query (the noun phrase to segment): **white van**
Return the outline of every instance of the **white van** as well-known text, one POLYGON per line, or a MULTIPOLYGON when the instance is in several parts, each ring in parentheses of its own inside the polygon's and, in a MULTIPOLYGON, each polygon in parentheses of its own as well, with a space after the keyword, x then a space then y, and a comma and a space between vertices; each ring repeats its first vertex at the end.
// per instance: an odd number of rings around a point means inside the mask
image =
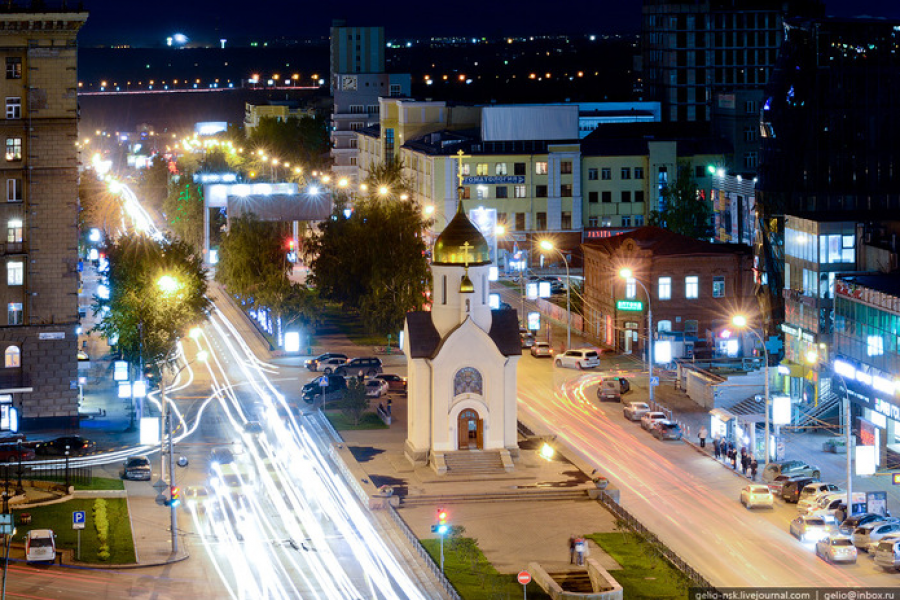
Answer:
POLYGON ((881 540, 876 547, 874 554, 874 563, 886 569, 895 568, 900 567, 900 537, 894 537, 893 536, 881 540))

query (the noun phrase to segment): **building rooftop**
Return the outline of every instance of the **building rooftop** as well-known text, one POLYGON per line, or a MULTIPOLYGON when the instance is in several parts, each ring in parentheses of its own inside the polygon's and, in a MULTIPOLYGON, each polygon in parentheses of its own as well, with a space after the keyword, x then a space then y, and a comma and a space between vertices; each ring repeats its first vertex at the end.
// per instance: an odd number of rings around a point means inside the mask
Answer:
POLYGON ((741 244, 718 244, 695 239, 658 227, 647 226, 638 228, 615 236, 588 240, 583 244, 583 248, 603 250, 613 253, 628 239, 632 239, 640 249, 651 251, 654 256, 680 256, 722 254, 750 254, 751 250, 748 246, 741 244))
POLYGON ((878 273, 855 275, 839 275, 838 278, 846 282, 850 282, 870 289, 890 295, 900 297, 900 271, 895 271, 891 273, 878 273))
POLYGON ((712 137, 707 129, 697 123, 641 122, 632 123, 610 123, 602 124, 582 140, 582 154, 588 156, 622 156, 647 154, 650 141, 676 141, 680 146, 679 155, 710 154, 727 154, 733 151, 731 145, 722 139, 712 137))

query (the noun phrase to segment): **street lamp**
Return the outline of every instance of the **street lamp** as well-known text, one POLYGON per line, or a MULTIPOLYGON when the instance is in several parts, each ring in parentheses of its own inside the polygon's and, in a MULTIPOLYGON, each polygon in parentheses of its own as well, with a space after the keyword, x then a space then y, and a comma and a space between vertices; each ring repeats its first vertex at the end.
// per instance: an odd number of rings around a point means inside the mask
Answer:
POLYGON ((648 329, 647 335, 648 347, 647 356, 648 368, 649 400, 652 405, 654 401, 653 368, 653 360, 654 356, 653 349, 653 326, 651 297, 647 288, 641 281, 633 277, 633 271, 629 268, 624 268, 619 271, 619 276, 627 281, 632 278, 644 291, 647 299, 647 307, 648 329))
POLYGON ((841 381, 844 388, 844 406, 845 416, 844 420, 846 455, 847 495, 847 517, 853 516, 853 512, 852 457, 853 446, 852 445, 852 429, 851 412, 849 396, 849 391, 845 379, 843 375, 834 371, 834 373, 841 381))
POLYGON ((558 249, 548 240, 544 240, 540 242, 540 249, 547 251, 554 251, 562 257, 566 270, 566 292, 567 314, 567 343, 566 348, 567 350, 571 349, 571 312, 570 293, 571 281, 569 271, 569 266, 568 261, 564 254, 558 249))
POLYGON ((764 430, 765 440, 764 446, 765 456, 765 466, 769 464, 771 455, 770 444, 770 405, 769 374, 769 359, 767 349, 764 341, 758 332, 754 329, 747 329, 748 320, 744 315, 735 315, 732 319, 732 324, 736 327, 743 330, 748 330, 759 339, 764 353, 764 376, 765 380, 764 385, 765 407, 765 426, 764 430))

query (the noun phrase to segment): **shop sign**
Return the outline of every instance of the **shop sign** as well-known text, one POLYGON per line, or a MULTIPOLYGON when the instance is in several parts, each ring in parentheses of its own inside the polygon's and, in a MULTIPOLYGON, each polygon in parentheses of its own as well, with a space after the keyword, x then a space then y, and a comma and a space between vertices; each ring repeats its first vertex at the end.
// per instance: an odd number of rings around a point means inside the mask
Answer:
POLYGON ((894 420, 900 420, 900 407, 897 406, 879 398, 874 398, 874 410, 894 420))
POLYGON ((642 301, 624 300, 618 300, 616 304, 617 310, 622 311, 635 311, 635 312, 643 310, 643 305, 642 301))
POLYGON ((815 334, 805 331, 801 328, 792 326, 783 322, 780 327, 784 333, 803 340, 810 343, 815 343, 815 334))

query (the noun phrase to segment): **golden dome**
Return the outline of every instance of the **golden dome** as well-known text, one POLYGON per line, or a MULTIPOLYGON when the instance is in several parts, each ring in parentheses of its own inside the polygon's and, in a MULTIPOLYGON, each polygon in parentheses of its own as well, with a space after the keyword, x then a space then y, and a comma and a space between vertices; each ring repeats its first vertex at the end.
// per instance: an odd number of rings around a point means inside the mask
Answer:
POLYGON ((477 228, 465 215, 460 200, 455 216, 435 241, 432 264, 443 265, 479 266, 491 263, 489 246, 485 238, 477 228))

